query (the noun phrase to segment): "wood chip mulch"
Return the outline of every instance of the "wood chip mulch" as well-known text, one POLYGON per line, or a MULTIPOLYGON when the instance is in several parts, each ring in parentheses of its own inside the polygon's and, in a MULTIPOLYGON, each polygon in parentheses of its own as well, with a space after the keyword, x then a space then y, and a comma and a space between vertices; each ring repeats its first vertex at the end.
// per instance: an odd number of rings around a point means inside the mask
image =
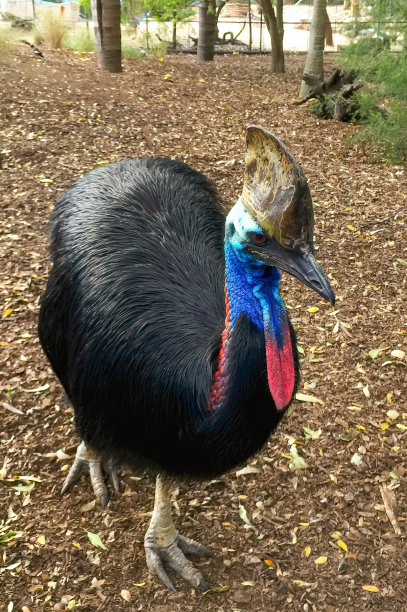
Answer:
MULTIPOLYGON (((0 610, 47 611, 80 610, 173 612, 179 610, 403 611, 407 610, 406 555, 407 400, 406 389, 407 315, 406 168, 368 162, 370 151, 346 142, 358 127, 315 118, 307 105, 295 106, 305 56, 286 55, 287 74, 271 75, 269 57, 217 56, 213 63, 201 64, 189 55, 124 61, 124 73, 112 76, 97 70, 95 56, 43 50, 46 60, 37 60, 23 44, 1 69, 1 138, 0 207, 1 297, 0 326, 0 610), (315 204, 317 254, 338 296, 334 309, 294 279, 283 276, 283 292, 303 353, 301 393, 313 398, 295 402, 287 419, 243 474, 231 473, 212 483, 180 484, 174 495, 174 509, 179 530, 213 550, 213 559, 196 561, 214 591, 201 595, 173 576, 178 592, 171 594, 147 572, 142 544, 153 503, 154 483, 148 475, 122 472, 125 492, 105 509, 93 503, 93 492, 85 476, 64 499, 58 494, 77 445, 72 409, 63 402, 63 394, 40 349, 36 333, 38 311, 48 272, 47 221, 54 202, 74 180, 96 166, 123 158, 153 155, 178 158, 209 175, 229 202, 236 200, 242 186, 245 125, 258 123, 276 133, 298 157, 310 182, 315 204), (294 442, 308 468, 289 470, 294 442), (87 533, 97 533, 106 548, 94 547, 87 533)), ((327 73, 332 69, 334 58, 327 62, 327 73)))

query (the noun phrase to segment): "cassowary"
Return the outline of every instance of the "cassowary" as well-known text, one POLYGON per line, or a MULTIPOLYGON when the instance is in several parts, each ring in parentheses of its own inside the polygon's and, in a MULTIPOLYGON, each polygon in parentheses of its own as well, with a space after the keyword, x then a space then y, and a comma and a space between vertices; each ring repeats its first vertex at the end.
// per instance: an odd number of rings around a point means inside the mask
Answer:
POLYGON ((300 166, 280 140, 259 126, 249 126, 247 133, 246 170, 242 194, 225 220, 219 196, 209 180, 183 163, 157 157, 117 162, 93 171, 77 181, 57 202, 51 221, 51 251, 52 267, 40 310, 39 333, 43 348, 75 411, 77 430, 82 441, 63 489, 64 493, 88 466, 93 487, 103 506, 109 502, 102 469, 109 471, 116 490, 119 484, 114 464, 153 467, 158 474, 154 510, 144 541, 148 568, 172 589, 165 565, 179 573, 195 587, 208 589, 203 577, 184 554, 208 555, 206 548, 178 533, 171 517, 170 487, 173 478, 212 478, 244 462, 266 443, 294 396, 299 374, 295 335, 279 292, 280 269, 293 275, 334 304, 334 294, 325 275, 313 255, 313 211, 309 188, 300 166))

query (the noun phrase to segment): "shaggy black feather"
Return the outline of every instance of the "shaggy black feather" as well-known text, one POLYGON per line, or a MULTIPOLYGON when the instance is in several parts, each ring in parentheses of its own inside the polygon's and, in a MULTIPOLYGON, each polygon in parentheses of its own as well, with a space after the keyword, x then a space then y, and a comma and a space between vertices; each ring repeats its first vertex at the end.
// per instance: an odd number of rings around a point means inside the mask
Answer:
MULTIPOLYGON (((268 387, 263 333, 242 314, 235 325, 228 351, 228 402, 216 411, 210 411, 212 377, 216 369, 225 316, 224 216, 214 187, 205 177, 182 163, 157 158, 118 162, 93 171, 76 182, 57 202, 51 221, 51 256, 53 265, 40 311, 39 333, 42 346, 74 407, 78 432, 87 445, 99 452, 135 466, 148 464, 170 473, 188 476, 215 476, 245 461, 264 444, 282 416, 275 408, 268 387)), ((295 366, 298 379, 298 365, 295 353, 295 366)))

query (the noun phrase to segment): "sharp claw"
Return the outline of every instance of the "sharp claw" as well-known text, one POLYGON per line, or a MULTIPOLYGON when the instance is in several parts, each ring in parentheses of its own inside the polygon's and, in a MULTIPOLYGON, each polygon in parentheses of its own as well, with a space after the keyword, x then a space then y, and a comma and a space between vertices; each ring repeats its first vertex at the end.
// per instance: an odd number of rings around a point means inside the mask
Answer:
MULTIPOLYGON (((151 541, 151 533, 149 538, 148 535, 145 542, 147 565, 151 573, 153 573, 170 589, 175 591, 164 569, 164 565, 177 573, 194 587, 199 589, 203 592, 210 590, 202 575, 186 557, 178 544, 179 540, 179 536, 175 538, 169 546, 159 546, 151 541)), ((188 542, 196 544, 192 539, 188 542)))
POLYGON ((176 590, 165 571, 161 563, 156 567, 155 572, 158 578, 164 583, 167 588, 173 592, 176 592, 176 590))
POLYGON ((95 494, 98 499, 103 507, 106 507, 109 502, 109 497, 105 483, 102 469, 100 461, 89 461, 89 470, 92 487, 95 494))
POLYGON ((78 481, 81 476, 83 472, 83 462, 75 458, 74 462, 64 482, 63 486, 61 490, 61 496, 65 495, 66 492, 78 481))
POLYGON ((158 552, 151 547, 145 544, 146 558, 147 565, 150 572, 158 577, 165 585, 169 589, 174 592, 177 592, 167 575, 165 571, 158 552))
POLYGON ((121 489, 120 482, 117 472, 116 467, 111 465, 110 467, 109 465, 109 475, 110 475, 114 490, 116 494, 120 494, 121 493, 121 489))
POLYGON ((99 500, 100 498, 100 502, 102 506, 103 507, 107 507, 107 506, 109 502, 109 496, 107 493, 103 493, 105 494, 100 495, 99 500))

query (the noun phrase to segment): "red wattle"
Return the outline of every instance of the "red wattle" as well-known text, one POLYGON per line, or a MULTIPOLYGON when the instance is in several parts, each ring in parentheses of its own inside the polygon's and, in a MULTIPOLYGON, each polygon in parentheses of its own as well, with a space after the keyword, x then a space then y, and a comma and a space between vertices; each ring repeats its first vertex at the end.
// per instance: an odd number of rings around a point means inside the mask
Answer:
POLYGON ((288 325, 284 325, 283 338, 282 347, 280 349, 271 332, 267 328, 265 329, 266 351, 267 368, 269 388, 277 409, 280 410, 286 407, 290 402, 294 391, 295 377, 291 340, 288 325))

